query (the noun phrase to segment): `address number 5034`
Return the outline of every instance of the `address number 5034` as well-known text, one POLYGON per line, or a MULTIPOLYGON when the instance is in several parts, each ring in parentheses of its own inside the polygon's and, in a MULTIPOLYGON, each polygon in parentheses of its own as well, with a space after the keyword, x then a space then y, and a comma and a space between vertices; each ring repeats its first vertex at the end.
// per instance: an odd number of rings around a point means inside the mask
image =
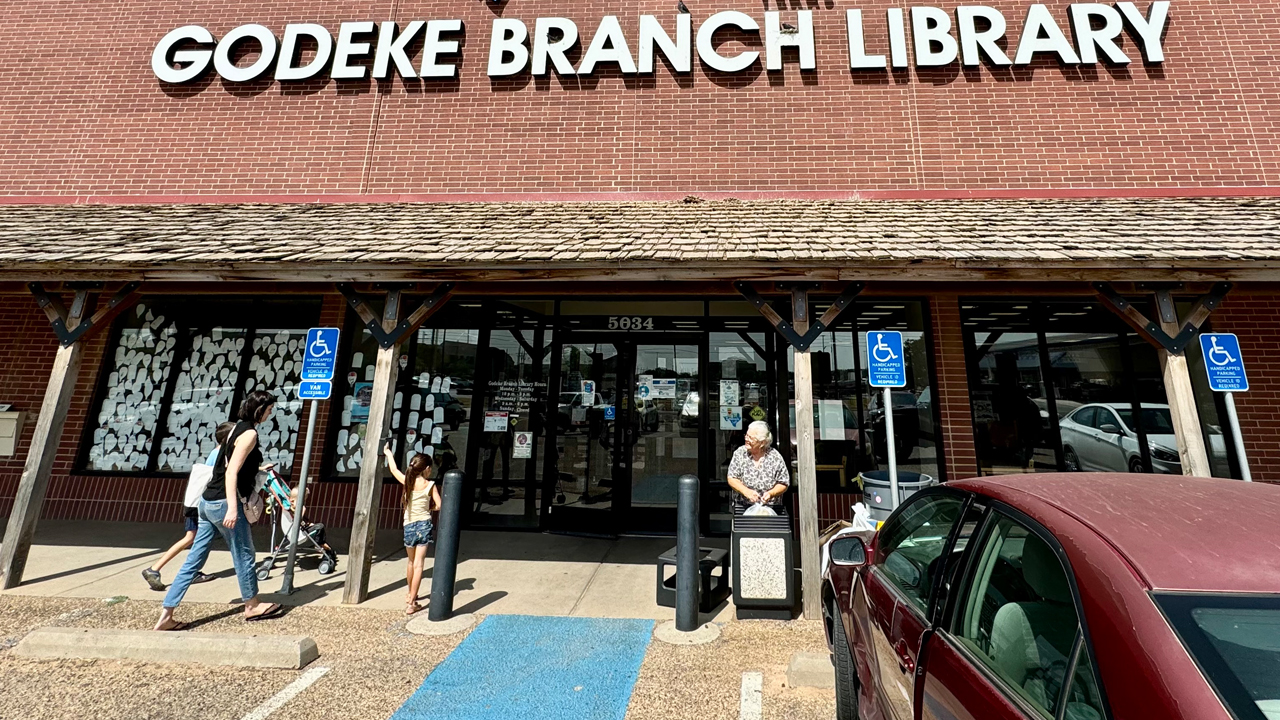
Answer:
POLYGON ((652 317, 627 316, 609 316, 607 328, 613 330, 650 330, 654 329, 654 321, 652 317))

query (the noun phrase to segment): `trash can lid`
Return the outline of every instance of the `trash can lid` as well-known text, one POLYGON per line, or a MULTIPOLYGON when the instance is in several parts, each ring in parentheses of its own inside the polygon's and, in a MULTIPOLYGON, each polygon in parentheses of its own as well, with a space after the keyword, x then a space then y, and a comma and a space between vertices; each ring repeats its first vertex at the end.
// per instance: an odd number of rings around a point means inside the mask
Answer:
MULTIPOLYGON (((899 484, 929 484, 934 481, 933 477, 926 474, 916 472, 898 471, 898 478, 899 484)), ((891 482, 890 476, 888 471, 864 471, 859 474, 866 481, 870 481, 874 484, 888 486, 891 482)))

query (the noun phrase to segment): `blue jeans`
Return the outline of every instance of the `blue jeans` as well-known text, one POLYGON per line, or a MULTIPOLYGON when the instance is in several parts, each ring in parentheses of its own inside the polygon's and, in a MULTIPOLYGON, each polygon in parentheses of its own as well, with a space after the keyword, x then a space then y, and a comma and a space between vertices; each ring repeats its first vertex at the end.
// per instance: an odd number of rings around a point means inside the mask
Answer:
POLYGON ((235 527, 229 530, 221 524, 226 515, 227 500, 209 501, 201 498, 198 503, 199 523, 194 541, 185 561, 167 592, 163 604, 164 608, 176 608, 182 600, 196 574, 202 569, 208 557, 215 534, 220 534, 230 549, 240 589, 242 599, 247 601, 259 594, 255 567, 256 557, 249 523, 246 521, 242 504, 235 527))

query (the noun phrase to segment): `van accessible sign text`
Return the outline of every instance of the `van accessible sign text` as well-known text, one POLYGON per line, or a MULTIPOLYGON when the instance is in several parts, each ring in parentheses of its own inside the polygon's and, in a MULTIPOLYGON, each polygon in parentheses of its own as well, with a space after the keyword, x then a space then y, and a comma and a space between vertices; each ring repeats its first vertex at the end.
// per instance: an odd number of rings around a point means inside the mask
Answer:
MULTIPOLYGON (((1143 12, 1132 2, 1070 4, 1064 18, 1056 18, 1044 3, 1029 6, 1015 42, 1003 13, 987 5, 958 6, 951 15, 938 6, 891 8, 878 20, 865 19, 860 9, 845 10, 848 67, 854 70, 946 66, 958 61, 969 67, 985 62, 995 66, 1028 65, 1039 55, 1054 56, 1061 64, 1127 64, 1134 60, 1115 42, 1127 29, 1146 63, 1163 63, 1162 39, 1167 25, 1170 1, 1156 0, 1143 12), (868 31, 888 38, 888 55, 868 53, 868 31)), ((281 82, 306 80, 326 73, 334 80, 388 79, 394 72, 405 78, 454 78, 464 25, 459 18, 406 23, 362 21, 341 23, 336 36, 320 24, 286 24, 280 37, 262 24, 244 24, 217 38, 203 26, 187 25, 167 33, 152 54, 152 72, 164 83, 184 83, 198 78, 211 67, 227 82, 251 82, 272 73, 281 82), (237 64, 234 51, 242 44, 260 52, 248 65, 237 64), (305 62, 302 47, 314 48, 305 62)), ((624 34, 617 15, 602 17, 575 66, 568 56, 584 37, 575 21, 560 17, 539 17, 530 25, 520 19, 494 18, 489 33, 487 74, 491 77, 531 74, 589 75, 604 66, 616 66, 622 74, 653 74, 659 52, 676 73, 692 73, 694 52, 707 67, 723 73, 742 72, 760 61, 761 52, 735 46, 736 51, 712 44, 719 31, 759 34, 762 26, 750 15, 737 11, 722 11, 701 21, 694 35, 692 15, 682 12, 665 24, 653 15, 640 15, 636 36, 624 34)), ((783 69, 783 48, 794 47, 800 70, 816 70, 813 10, 796 11, 794 25, 783 22, 779 11, 764 12, 763 45, 764 67, 771 72, 783 69)))

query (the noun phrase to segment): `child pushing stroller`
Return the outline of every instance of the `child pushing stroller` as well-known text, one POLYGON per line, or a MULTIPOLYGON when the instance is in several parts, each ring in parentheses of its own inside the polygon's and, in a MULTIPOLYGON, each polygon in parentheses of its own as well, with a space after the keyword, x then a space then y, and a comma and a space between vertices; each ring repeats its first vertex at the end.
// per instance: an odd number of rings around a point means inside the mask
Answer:
POLYGON ((302 518, 299 530, 297 556, 315 555, 320 558, 318 570, 321 575, 328 575, 335 571, 337 563, 337 555, 326 542, 326 533, 323 524, 308 521, 305 515, 305 508, 301 508, 302 512, 297 511, 297 489, 289 487, 282 477, 273 469, 268 472, 268 479, 263 489, 267 498, 268 512, 274 514, 276 519, 271 525, 271 549, 267 557, 260 563, 257 575, 260 580, 267 580, 278 557, 288 554, 289 537, 296 516, 302 518), (280 536, 277 541, 277 532, 280 536))

